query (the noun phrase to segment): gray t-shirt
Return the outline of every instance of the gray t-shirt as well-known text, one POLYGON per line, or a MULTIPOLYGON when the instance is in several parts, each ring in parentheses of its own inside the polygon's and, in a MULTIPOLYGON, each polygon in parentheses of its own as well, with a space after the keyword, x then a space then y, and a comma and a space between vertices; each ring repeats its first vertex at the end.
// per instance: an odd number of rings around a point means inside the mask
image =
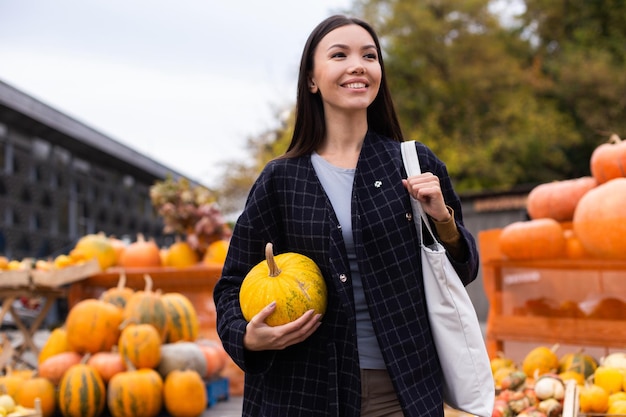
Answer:
POLYGON ((355 169, 341 168, 333 165, 314 152, 311 157, 312 163, 316 173, 324 189, 330 200, 340 225, 349 260, 356 310, 358 349, 361 369, 384 369, 385 365, 382 356, 371 321, 358 267, 352 232, 351 213, 351 198, 354 179, 355 169))

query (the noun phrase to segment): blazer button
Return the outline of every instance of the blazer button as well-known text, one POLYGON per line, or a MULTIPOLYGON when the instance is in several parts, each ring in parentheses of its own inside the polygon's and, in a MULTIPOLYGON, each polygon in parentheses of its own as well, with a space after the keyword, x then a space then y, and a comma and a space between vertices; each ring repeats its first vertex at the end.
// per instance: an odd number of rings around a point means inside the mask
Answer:
POLYGON ((346 274, 340 274, 339 278, 342 283, 345 283, 347 281, 347 277, 346 274))

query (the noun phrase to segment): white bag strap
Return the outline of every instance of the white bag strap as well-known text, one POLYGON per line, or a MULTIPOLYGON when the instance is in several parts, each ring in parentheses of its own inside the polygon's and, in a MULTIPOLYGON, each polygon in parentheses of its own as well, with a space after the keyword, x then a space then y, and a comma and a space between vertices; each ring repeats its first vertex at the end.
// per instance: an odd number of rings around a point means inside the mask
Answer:
MULTIPOLYGON (((401 143, 401 148, 403 160, 408 177, 409 176, 417 175, 421 173, 421 168, 419 162, 415 141, 406 141, 401 143)), ((418 222, 421 220, 426 226, 433 240, 436 241, 435 235, 432 230, 426 214, 422 208, 421 203, 412 196, 410 196, 414 214, 419 219, 415 219, 416 223, 416 227, 420 238, 420 242, 423 243, 422 236, 422 229, 418 222)))

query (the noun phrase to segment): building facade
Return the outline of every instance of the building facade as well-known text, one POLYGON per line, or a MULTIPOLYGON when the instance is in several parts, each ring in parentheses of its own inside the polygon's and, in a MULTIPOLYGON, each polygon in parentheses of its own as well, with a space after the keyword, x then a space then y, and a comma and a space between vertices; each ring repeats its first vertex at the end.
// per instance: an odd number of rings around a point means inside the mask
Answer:
POLYGON ((89 234, 101 232, 121 238, 128 236, 132 241, 139 232, 162 243, 168 238, 162 234, 163 223, 151 204, 149 190, 155 181, 162 180, 169 176, 180 178, 181 174, 161 164, 10 86, 0 80, 0 254, 13 259, 22 259, 26 257, 45 258, 69 252, 79 237, 89 234))

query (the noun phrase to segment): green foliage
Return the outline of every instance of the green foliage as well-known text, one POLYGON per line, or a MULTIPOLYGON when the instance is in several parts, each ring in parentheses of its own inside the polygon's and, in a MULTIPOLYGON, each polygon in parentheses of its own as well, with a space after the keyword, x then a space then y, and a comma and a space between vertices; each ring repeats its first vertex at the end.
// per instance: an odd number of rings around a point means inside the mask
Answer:
MULTIPOLYGON (((525 0, 525 12, 505 25, 492 13, 489 0, 354 0, 351 14, 372 22, 381 38, 387 74, 405 137, 425 142, 445 161, 458 191, 503 190, 514 187, 590 175, 589 159, 593 149, 607 140, 611 133, 626 136, 626 5, 623 0, 572 0, 555 2, 551 0, 525 0)), ((259 136, 252 147, 256 166, 250 171, 257 173, 268 160, 284 152, 291 139, 292 113, 277 129, 259 136)), ((518 3, 523 0, 498 0, 518 3)))

